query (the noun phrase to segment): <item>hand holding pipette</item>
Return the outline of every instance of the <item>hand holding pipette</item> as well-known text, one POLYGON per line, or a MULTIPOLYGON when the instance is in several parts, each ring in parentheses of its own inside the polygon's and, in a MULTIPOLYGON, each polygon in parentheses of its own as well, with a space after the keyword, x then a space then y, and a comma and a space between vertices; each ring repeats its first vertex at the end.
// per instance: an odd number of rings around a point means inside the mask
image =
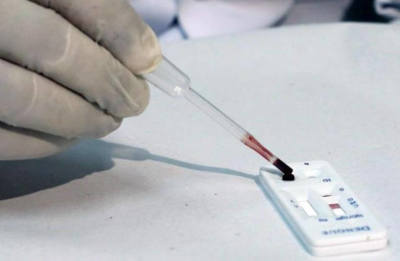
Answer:
POLYGON ((244 144, 254 150, 276 167, 284 174, 282 178, 284 180, 294 180, 293 171, 290 167, 267 149, 259 142, 247 131, 211 103, 190 87, 190 79, 178 68, 167 59, 164 56, 163 59, 156 69, 152 72, 143 75, 144 78, 153 85, 157 87, 162 91, 173 97, 183 97, 214 120, 244 144))

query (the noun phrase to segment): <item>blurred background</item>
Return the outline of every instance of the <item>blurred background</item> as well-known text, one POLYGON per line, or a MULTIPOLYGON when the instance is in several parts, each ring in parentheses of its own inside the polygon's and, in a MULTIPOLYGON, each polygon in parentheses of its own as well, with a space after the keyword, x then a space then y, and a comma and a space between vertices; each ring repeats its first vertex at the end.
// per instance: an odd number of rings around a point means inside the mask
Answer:
POLYGON ((273 27, 307 24, 341 22, 366 22, 393 23, 399 21, 400 17, 400 0, 130 0, 131 4, 144 19, 154 30, 160 38, 161 43, 167 43, 189 39, 211 36, 245 32, 273 27))

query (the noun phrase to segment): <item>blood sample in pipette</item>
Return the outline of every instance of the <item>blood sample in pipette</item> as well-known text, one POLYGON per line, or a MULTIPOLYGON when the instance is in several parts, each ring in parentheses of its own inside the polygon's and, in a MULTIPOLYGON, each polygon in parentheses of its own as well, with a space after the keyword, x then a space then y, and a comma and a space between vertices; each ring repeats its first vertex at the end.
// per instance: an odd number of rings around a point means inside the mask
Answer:
POLYGON ((293 169, 277 157, 271 152, 266 148, 256 139, 251 134, 247 133, 241 140, 244 144, 258 153, 267 160, 280 170, 284 175, 283 175, 282 179, 286 181, 291 181, 295 179, 294 175, 291 173, 293 173, 293 169))

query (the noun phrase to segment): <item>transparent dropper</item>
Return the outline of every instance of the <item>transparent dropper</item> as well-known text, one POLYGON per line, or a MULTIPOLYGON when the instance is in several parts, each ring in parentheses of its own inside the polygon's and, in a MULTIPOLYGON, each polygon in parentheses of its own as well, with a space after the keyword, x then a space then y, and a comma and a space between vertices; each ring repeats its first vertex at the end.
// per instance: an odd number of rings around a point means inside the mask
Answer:
POLYGON ((294 180, 294 176, 292 174, 293 170, 286 164, 273 154, 260 143, 247 131, 197 92, 190 86, 190 78, 164 56, 163 59, 155 70, 149 73, 142 75, 147 81, 172 97, 182 97, 184 98, 222 126, 225 129, 244 144, 257 152, 284 173, 283 178, 285 180, 294 180))

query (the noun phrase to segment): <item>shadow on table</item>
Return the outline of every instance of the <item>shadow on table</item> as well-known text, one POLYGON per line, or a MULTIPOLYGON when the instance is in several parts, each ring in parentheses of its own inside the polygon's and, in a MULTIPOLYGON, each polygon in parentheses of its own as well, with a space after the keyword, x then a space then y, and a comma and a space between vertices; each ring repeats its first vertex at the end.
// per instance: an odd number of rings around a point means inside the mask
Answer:
POLYGON ((256 180, 256 176, 231 169, 200 165, 174 159, 150 153, 145 149, 112 143, 107 142, 100 140, 87 140, 60 154, 42 159, 18 161, 8 161, 0 162, 0 200, 8 199, 33 193, 42 190, 62 185, 77 179, 99 172, 111 169, 115 165, 113 159, 116 158, 137 161, 142 161, 151 160, 194 170, 208 172, 230 175, 256 180))

